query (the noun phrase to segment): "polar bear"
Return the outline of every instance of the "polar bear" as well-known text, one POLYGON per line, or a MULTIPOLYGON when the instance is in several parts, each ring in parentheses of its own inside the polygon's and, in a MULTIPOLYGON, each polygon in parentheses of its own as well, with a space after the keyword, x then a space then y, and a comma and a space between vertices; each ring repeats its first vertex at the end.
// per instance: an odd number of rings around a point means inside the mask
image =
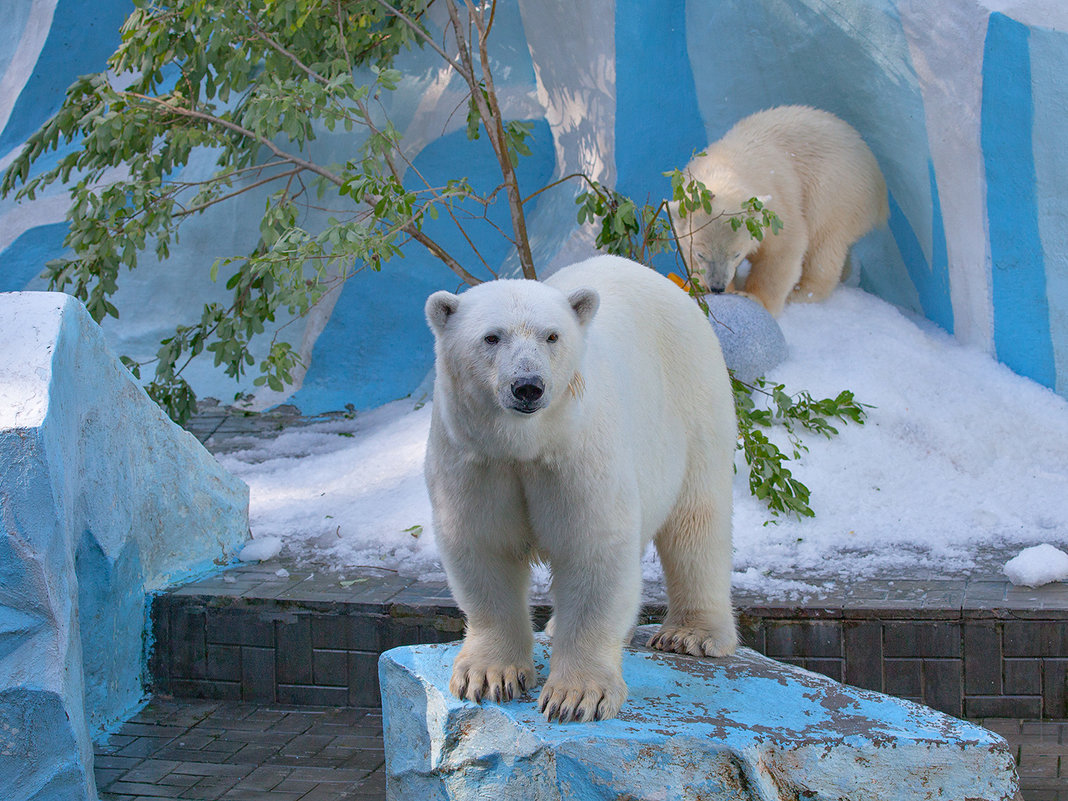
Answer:
POLYGON ((450 690, 460 698, 509 700, 535 684, 528 596, 530 563, 541 559, 551 566, 554 609, 550 674, 537 700, 548 720, 583 721, 615 717, 627 693, 621 670, 622 647, 639 611, 642 580, 640 560, 647 543, 655 541, 663 567, 670 609, 650 644, 663 650, 710 656, 729 655, 738 643, 730 599, 732 478, 736 431, 732 392, 718 342, 706 318, 684 292, 651 269, 619 257, 602 256, 562 269, 546 281, 495 280, 458 295, 437 291, 426 301, 425 314, 435 337, 436 379, 425 469, 437 541, 451 589, 467 620, 466 636, 454 664, 450 690))
POLYGON ((703 182, 714 195, 711 214, 699 211, 680 218, 677 203, 668 204, 683 258, 693 277, 709 292, 728 291, 743 258, 752 265, 744 286, 746 294, 760 301, 772 315, 779 316, 786 302, 812 302, 825 299, 844 276, 850 245, 889 217, 886 184, 873 154, 853 127, 828 112, 802 106, 784 106, 762 111, 741 120, 721 139, 691 161, 683 173, 703 182), (782 219, 783 229, 776 235, 767 233, 761 243, 752 238, 744 225, 735 231, 729 222, 746 200, 755 196, 782 219))

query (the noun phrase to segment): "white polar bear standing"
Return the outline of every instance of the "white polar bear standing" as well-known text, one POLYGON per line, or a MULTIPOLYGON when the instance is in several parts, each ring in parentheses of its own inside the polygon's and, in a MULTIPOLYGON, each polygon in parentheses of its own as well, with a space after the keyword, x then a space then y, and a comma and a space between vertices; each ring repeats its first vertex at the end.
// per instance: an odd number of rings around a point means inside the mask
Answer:
POLYGON ((742 260, 748 258, 751 266, 744 290, 777 316, 787 302, 812 302, 825 299, 843 277, 851 244, 888 218, 887 189, 875 157, 854 128, 828 112, 802 106, 784 106, 762 111, 742 119, 720 140, 692 160, 683 172, 701 181, 714 195, 711 214, 700 211, 680 218, 677 203, 669 204, 681 251, 692 276, 710 292, 728 291, 742 260), (751 197, 757 197, 783 221, 783 229, 776 235, 767 233, 761 243, 753 239, 743 225, 735 231, 729 221, 751 197))
POLYGON ((670 611, 651 644, 661 649, 710 656, 729 655, 738 642, 730 599, 732 474, 736 435, 733 397, 719 345, 710 325, 689 297, 653 270, 620 257, 600 256, 561 270, 546 281, 498 280, 476 286, 460 296, 440 291, 427 298, 426 317, 435 336, 436 378, 426 468, 437 540, 452 591, 467 619, 466 639, 455 661, 450 690, 472 701, 511 699, 535 684, 528 596, 530 563, 539 558, 551 564, 554 607, 551 670, 538 701, 548 719, 585 721, 615 717, 627 693, 621 670, 622 647, 640 608, 642 551, 654 539, 665 575, 670 611))

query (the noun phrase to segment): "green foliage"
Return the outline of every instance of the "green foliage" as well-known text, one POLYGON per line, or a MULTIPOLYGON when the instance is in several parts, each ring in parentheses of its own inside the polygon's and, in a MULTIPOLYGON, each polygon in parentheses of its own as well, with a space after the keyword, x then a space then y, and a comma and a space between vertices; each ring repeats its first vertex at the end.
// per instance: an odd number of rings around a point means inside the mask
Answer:
POLYGON ((600 225, 595 241, 596 248, 611 254, 619 255, 643 262, 655 254, 670 249, 672 240, 671 230, 664 205, 653 207, 648 204, 639 207, 632 199, 598 182, 586 180, 590 188, 577 196, 576 201, 579 207, 577 217, 579 224, 588 223, 600 225))
POLYGON ((772 235, 777 235, 782 228, 782 223, 779 217, 757 198, 751 198, 743 203, 742 214, 731 218, 730 223, 732 230, 737 231, 744 225, 752 238, 759 242, 763 241, 765 230, 771 231, 772 235))
MULTIPOLYGON (((578 222, 599 225, 595 245, 598 249, 644 263, 660 252, 675 252, 681 271, 688 273, 688 268, 680 253, 668 210, 669 201, 676 203, 679 216, 684 218, 698 211, 711 216, 713 194, 703 183, 680 170, 676 169, 662 174, 670 179, 670 197, 657 205, 647 204, 639 206, 634 200, 600 183, 581 176, 589 187, 576 197, 578 222)), ((745 227, 754 239, 762 241, 767 230, 776 235, 782 228, 781 219, 756 197, 746 200, 737 212, 724 212, 733 230, 745 227)))
MULTIPOLYGON (((465 7, 446 0, 457 57, 440 50, 421 22, 428 0, 275 0, 253 4, 216 0, 137 0, 106 72, 81 77, 69 88, 60 111, 32 136, 0 180, 0 195, 31 199, 55 181, 71 187, 70 230, 65 242, 74 254, 46 265, 50 288, 76 295, 96 320, 119 314, 112 300, 122 269, 133 270, 146 248, 166 260, 184 222, 254 189, 267 194, 257 245, 250 253, 224 254, 209 268, 210 280, 225 280, 229 303, 204 305, 200 319, 179 325, 149 362, 124 361, 137 377, 151 363, 156 368, 147 390, 179 422, 187 418, 196 400, 181 374, 191 359, 205 352, 235 380, 257 369, 256 385, 282 389, 300 363, 296 352, 279 338, 287 321, 304 315, 358 270, 380 270, 410 239, 420 243, 471 285, 479 280, 422 231, 424 220, 446 214, 460 225, 456 209, 466 200, 484 208, 494 197, 479 197, 464 178, 407 190, 401 178, 410 167, 383 100, 404 78, 392 65, 395 55, 415 43, 435 47, 472 88, 472 136, 485 129, 500 160, 510 205, 519 204, 512 167, 519 156, 527 154, 531 125, 501 120, 485 52, 494 6, 465 7), (353 133, 353 155, 345 164, 323 165, 307 158, 308 146, 323 131, 353 133), (180 171, 200 152, 215 158, 215 172, 200 180, 185 179, 180 171), (75 142, 54 167, 35 173, 39 158, 75 142), (249 344, 269 331, 268 355, 256 361, 249 344)), ((525 271, 534 272, 528 246, 520 249, 525 271)), ((522 225, 522 208, 513 209, 513 223, 522 225)))
POLYGON ((810 489, 792 475, 785 463, 799 458, 808 448, 800 437, 803 431, 819 434, 829 439, 839 433, 830 420, 864 424, 867 405, 856 401, 852 392, 844 390, 835 397, 817 400, 804 390, 790 396, 782 384, 770 386, 760 377, 752 385, 743 382, 731 375, 739 430, 739 444, 749 469, 749 486, 751 494, 764 502, 774 516, 793 514, 799 518, 815 516, 810 504, 810 489), (784 452, 763 432, 777 426, 781 427, 788 437, 790 456, 784 452), (763 400, 759 405, 754 395, 763 400))

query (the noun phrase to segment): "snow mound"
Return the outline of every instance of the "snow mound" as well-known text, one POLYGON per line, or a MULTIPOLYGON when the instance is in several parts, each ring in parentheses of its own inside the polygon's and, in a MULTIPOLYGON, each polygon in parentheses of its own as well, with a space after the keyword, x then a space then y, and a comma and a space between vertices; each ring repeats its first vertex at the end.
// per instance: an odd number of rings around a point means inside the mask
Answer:
POLYGON ((1014 585, 1037 587, 1053 582, 1068 579, 1068 554, 1046 542, 1023 550, 1005 564, 1004 573, 1014 585))
POLYGON ((282 538, 275 536, 264 536, 252 540, 245 545, 238 555, 238 559, 243 562, 265 561, 273 558, 278 555, 282 547, 282 538))

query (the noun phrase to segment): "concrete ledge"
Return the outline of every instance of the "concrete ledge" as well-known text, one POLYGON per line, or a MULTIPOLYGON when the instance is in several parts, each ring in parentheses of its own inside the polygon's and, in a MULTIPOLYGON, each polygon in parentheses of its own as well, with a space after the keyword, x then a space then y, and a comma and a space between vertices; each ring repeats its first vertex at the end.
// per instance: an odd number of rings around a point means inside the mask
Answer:
MULTIPOLYGON (((1068 718, 1068 640, 1061 636, 1068 628, 1068 583, 1034 589, 1014 587, 1003 578, 980 576, 967 579, 833 581, 809 577, 825 594, 801 600, 772 600, 739 590, 734 595, 743 643, 760 653, 856 686, 916 701, 954 716, 973 719, 991 717, 1060 720, 1068 718)), ((428 581, 369 568, 339 572, 284 559, 261 564, 246 564, 153 597, 153 629, 157 647, 150 666, 156 692, 186 697, 320 705, 378 705, 377 655, 400 645, 451 641, 462 636, 463 619, 444 582, 428 581)), ((531 612, 537 628, 552 614, 547 598, 533 598, 531 612)), ((652 601, 642 606, 641 623, 661 621, 665 607, 652 601)))
MULTIPOLYGON (((901 798, 906 787, 909 798, 1013 799, 1018 786, 1012 754, 999 735, 919 705, 840 684, 822 676, 768 659, 746 648, 725 660, 704 660, 632 648, 626 650, 623 669, 631 694, 617 720, 586 724, 549 724, 538 714, 532 699, 479 706, 453 698, 446 689, 458 644, 401 647, 383 654, 380 661, 388 799, 497 799, 634 798, 690 799, 901 798)), ((547 676, 548 648, 541 640, 534 648, 540 680, 547 676)))

